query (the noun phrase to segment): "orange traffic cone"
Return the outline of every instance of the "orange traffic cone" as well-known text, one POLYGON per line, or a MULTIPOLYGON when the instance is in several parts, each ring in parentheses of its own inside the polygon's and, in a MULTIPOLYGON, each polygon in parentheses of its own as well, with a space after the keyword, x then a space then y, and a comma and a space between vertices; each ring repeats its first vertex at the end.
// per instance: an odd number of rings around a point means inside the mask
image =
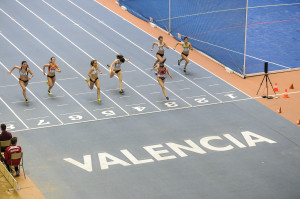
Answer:
POLYGON ((277 111, 278 113, 282 113, 281 108, 281 106, 277 111))
POLYGON ((284 92, 283 98, 289 98, 288 94, 287 93, 287 89, 285 89, 285 94, 284 92))
POLYGON ((294 87, 292 83, 291 86, 290 85, 289 89, 294 89, 294 87))
POLYGON ((300 119, 298 120, 297 120, 296 124, 299 125, 300 125, 300 119))
POLYGON ((277 83, 275 83, 274 90, 274 92, 278 92, 279 91, 278 88, 277 83))

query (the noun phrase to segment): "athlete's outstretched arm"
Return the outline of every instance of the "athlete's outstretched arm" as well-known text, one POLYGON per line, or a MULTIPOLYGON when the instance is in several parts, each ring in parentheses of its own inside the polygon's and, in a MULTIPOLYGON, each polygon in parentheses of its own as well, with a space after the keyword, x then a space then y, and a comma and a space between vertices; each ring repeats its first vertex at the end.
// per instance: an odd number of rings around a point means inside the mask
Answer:
POLYGON ((29 80, 32 79, 32 78, 34 75, 30 69, 28 67, 28 71, 31 75, 29 78, 29 80))
POLYGON ((22 68, 18 66, 14 66, 11 70, 10 72, 9 70, 9 74, 11 74, 12 73, 15 68, 16 70, 16 68, 20 70, 22 68))
POLYGON ((156 43, 158 42, 153 42, 152 46, 151 51, 153 51, 154 46, 159 44, 156 43))
POLYGON ((174 48, 174 51, 178 45, 183 45, 181 44, 183 43, 180 42, 176 43, 176 44, 174 48))
POLYGON ((43 74, 46 75, 45 70, 46 67, 49 67, 49 64, 45 64, 43 67, 43 74))
POLYGON ((155 68, 159 66, 159 64, 157 64, 154 66, 153 67, 151 70, 151 71, 155 69, 155 68))
POLYGON ((170 77, 172 80, 173 78, 169 72, 167 68, 167 73, 170 77))
POLYGON ((57 64, 57 69, 56 70, 57 72, 61 72, 61 70, 57 64))
POLYGON ((190 50, 194 50, 191 44, 190 42, 190 50))
POLYGON ((112 67, 116 64, 118 59, 115 59, 111 65, 110 66, 110 70, 112 70, 112 67))
POLYGON ((91 76, 90 76, 93 71, 93 70, 92 66, 88 74, 88 75, 91 79, 91 76))
POLYGON ((169 47, 165 42, 164 45, 168 50, 169 48, 169 47))
POLYGON ((102 74, 103 74, 100 70, 99 66, 97 64, 97 69, 101 75, 102 74))

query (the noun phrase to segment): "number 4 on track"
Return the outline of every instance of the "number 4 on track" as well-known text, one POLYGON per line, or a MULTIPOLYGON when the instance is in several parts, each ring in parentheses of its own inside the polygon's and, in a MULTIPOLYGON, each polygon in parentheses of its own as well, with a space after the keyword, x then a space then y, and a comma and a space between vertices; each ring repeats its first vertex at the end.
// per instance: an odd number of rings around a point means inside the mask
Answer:
POLYGON ((144 110, 145 109, 147 108, 145 107, 138 106, 136 107, 131 107, 134 109, 140 112, 144 110))
POLYGON ((51 123, 49 122, 45 122, 45 120, 39 120, 38 126, 47 125, 51 123))

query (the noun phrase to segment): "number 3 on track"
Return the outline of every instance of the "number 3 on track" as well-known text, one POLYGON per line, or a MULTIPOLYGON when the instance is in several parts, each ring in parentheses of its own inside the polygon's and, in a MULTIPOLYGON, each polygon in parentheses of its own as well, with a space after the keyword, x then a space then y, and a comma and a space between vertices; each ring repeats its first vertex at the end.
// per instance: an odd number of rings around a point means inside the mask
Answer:
POLYGON ((140 112, 144 110, 145 109, 147 108, 145 107, 137 106, 139 107, 131 107, 134 109, 140 112))

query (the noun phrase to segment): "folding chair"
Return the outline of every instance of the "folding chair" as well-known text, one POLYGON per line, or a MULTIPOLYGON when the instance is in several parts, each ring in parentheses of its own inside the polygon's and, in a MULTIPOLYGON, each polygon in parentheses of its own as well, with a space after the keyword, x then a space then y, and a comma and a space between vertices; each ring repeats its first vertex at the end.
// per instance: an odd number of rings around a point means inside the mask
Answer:
POLYGON ((8 141, 0 141, 0 151, 1 153, 4 152, 6 151, 1 151, 2 146, 3 147, 7 147, 11 145, 11 140, 6 140, 8 141))
POLYGON ((25 180, 26 179, 25 172, 23 164, 23 152, 21 152, 17 153, 11 154, 10 160, 11 158, 11 164, 8 166, 18 166, 20 172, 20 167, 22 167, 24 175, 25 180), (21 159, 20 163, 17 165, 13 165, 12 162, 13 160, 17 160, 15 159, 21 159))

